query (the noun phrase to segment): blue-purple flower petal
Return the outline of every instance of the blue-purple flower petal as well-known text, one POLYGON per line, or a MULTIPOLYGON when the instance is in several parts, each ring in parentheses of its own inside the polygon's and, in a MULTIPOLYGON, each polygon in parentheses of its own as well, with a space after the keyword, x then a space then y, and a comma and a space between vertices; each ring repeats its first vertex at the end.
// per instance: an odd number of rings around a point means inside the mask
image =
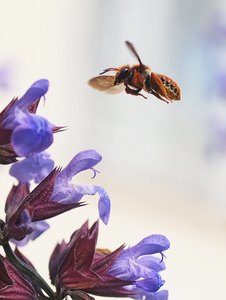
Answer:
POLYGON ((14 177, 20 182, 29 182, 33 179, 35 183, 39 183, 53 170, 54 166, 54 162, 51 158, 50 160, 50 155, 46 152, 41 152, 28 157, 23 159, 23 160, 17 162, 12 165, 9 171, 10 175, 14 177))
POLYGON ((37 100, 44 96, 45 94, 48 90, 49 85, 49 81, 45 79, 41 79, 33 83, 31 86, 23 96, 15 102, 15 104, 8 110, 6 115, 2 123, 2 127, 9 129, 13 129, 15 125, 15 110, 27 111, 29 106, 37 100))
POLYGON ((94 171, 93 167, 100 162, 102 158, 100 154, 94 150, 87 150, 81 152, 75 156, 65 168, 60 172, 55 181, 54 187, 52 195, 51 200, 63 204, 67 204, 76 203, 80 201, 83 196, 88 195, 94 195, 98 193, 100 197, 99 200, 98 207, 100 219, 107 225, 109 218, 111 206, 109 197, 106 192, 102 187, 98 186, 90 185, 75 185, 70 182, 73 177, 80 172, 85 170, 90 169, 96 174, 96 170, 94 171))
MULTIPOLYGON (((145 299, 156 300, 161 298, 158 298, 156 292, 160 289, 164 282, 159 274, 159 272, 165 269, 165 265, 163 261, 163 256, 162 252, 168 249, 170 245, 168 239, 164 236, 155 234, 147 237, 142 240, 134 246, 123 250, 117 258, 112 266, 110 270, 110 274, 120 279, 124 280, 128 280, 133 282, 133 284, 125 287, 134 293, 133 298, 138 299, 145 299), (155 256, 152 254, 161 254, 160 257, 155 256)), ((162 295, 162 300, 166 300, 169 294, 164 293, 158 295, 162 295)))
POLYGON ((46 79, 40 79, 33 83, 31 86, 21 98, 16 102, 16 106, 21 109, 27 108, 34 102, 39 99, 47 93, 49 86, 49 81, 46 79))
POLYGON ((155 293, 155 298, 152 299, 155 300, 167 300, 168 298, 168 290, 160 290, 162 291, 157 291, 159 292, 155 293))
POLYGON ((105 223, 103 224, 108 224, 110 215, 111 205, 110 199, 108 195, 104 189, 102 187, 98 186, 94 186, 94 188, 99 195, 100 196, 98 204, 98 207, 100 219, 105 223))
POLYGON ((97 151, 93 150, 87 150, 78 153, 61 172, 58 176, 57 180, 59 181, 63 181, 65 180, 69 181, 77 174, 82 171, 89 169, 91 169, 97 164, 101 161, 102 157, 97 151))
POLYGON ((151 276, 148 278, 143 279, 139 280, 136 281, 136 286, 148 292, 157 292, 164 283, 164 282, 161 278, 158 273, 153 271, 151 276))
POLYGON ((17 109, 15 112, 15 117, 14 122, 15 126, 11 138, 11 142, 17 154, 21 156, 28 156, 45 150, 52 144, 53 140, 53 133, 52 131, 53 125, 48 122, 45 118, 32 114, 23 112, 17 109))
POLYGON ((103 188, 99 186, 77 185, 73 185, 67 182, 62 182, 61 184, 59 183, 54 185, 54 190, 52 195, 51 200, 62 204, 67 204, 76 203, 80 201, 83 196, 88 195, 94 195, 98 193, 100 197, 99 199, 98 206, 99 215, 101 220, 106 224, 108 223, 109 219, 111 206, 110 199, 107 193, 103 188))
POLYGON ((158 257, 151 255, 143 255, 145 256, 138 257, 136 261, 137 261, 137 263, 141 265, 154 270, 158 272, 165 270, 165 264, 163 260, 158 257))
POLYGON ((150 254, 161 253, 166 250, 170 247, 170 243, 168 239, 164 236, 159 234, 155 234, 147 237, 142 240, 136 245, 125 250, 121 255, 131 257, 129 256, 138 257, 144 255, 150 254))

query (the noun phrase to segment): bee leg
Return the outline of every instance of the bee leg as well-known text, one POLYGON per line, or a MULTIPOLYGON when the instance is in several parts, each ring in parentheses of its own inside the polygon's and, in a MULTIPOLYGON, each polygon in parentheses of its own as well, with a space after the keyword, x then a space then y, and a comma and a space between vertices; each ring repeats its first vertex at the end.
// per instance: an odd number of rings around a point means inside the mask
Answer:
POLYGON ((143 95, 144 94, 138 93, 142 90, 140 89, 132 89, 127 85, 125 83, 125 88, 126 86, 125 90, 127 94, 129 94, 137 96, 141 96, 146 99, 148 98, 143 95))
POLYGON ((148 92, 152 94, 155 96, 159 99, 167 103, 168 104, 173 101, 169 99, 170 100, 162 98, 160 95, 153 90, 152 90, 148 92))

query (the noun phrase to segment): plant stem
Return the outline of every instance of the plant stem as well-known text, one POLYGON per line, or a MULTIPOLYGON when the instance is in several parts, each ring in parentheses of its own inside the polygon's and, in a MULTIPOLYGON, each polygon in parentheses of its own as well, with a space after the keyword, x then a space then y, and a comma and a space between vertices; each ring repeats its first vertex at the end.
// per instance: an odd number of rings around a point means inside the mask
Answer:
POLYGON ((53 291, 44 279, 39 275, 35 269, 28 265, 14 254, 14 253, 8 242, 4 242, 3 246, 6 256, 11 263, 20 271, 31 279, 37 284, 38 284, 40 288, 44 290, 52 300, 56 299, 55 298, 55 294, 53 291))

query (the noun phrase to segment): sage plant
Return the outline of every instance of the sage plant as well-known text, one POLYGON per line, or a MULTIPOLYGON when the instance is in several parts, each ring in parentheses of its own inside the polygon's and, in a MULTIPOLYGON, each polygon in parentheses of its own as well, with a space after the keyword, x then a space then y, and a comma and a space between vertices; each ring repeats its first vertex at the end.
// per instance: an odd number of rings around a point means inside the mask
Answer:
POLYGON ((72 184, 72 178, 82 171, 92 170, 94 182, 97 174, 96 166, 103 158, 96 150, 90 149, 81 152, 75 155, 65 168, 56 167, 53 160, 46 151, 54 141, 54 135, 65 128, 55 125, 46 119, 36 114, 39 103, 48 91, 49 83, 45 78, 34 82, 21 98, 14 98, 0 114, 0 163, 4 165, 11 164, 9 173, 17 179, 17 185, 13 185, 5 202, 4 218, 0 220, 0 245, 4 251, 5 255, 0 255, 0 300, 61 300, 65 299, 88 300, 94 299, 95 295, 107 297, 127 297, 143 300, 168 300, 168 291, 160 288, 165 284, 159 272, 165 269, 163 252, 171 246, 166 236, 156 234, 148 236, 135 245, 130 247, 122 245, 113 251, 97 248, 99 220, 89 227, 88 221, 82 223, 81 227, 73 231, 70 240, 56 244, 49 261, 49 270, 51 285, 40 275, 28 258, 23 255, 20 249, 29 242, 36 239, 49 228, 47 220, 72 209, 80 209, 85 203, 82 196, 99 194, 98 208, 99 218, 106 226, 109 220, 111 205, 110 199, 104 188, 98 185, 72 184), (31 181, 35 187, 31 190, 31 181))

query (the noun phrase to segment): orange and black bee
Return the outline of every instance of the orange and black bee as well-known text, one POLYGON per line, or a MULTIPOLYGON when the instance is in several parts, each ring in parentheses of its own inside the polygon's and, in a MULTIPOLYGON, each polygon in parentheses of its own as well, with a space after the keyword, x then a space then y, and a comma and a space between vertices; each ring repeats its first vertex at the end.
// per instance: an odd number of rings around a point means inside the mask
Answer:
POLYGON ((109 68, 104 70, 97 76, 89 80, 88 83, 90 86, 98 90, 103 91, 107 93, 112 94, 118 93, 124 90, 128 94, 144 97, 146 99, 147 97, 140 93, 143 90, 148 93, 152 94, 158 98, 168 103, 172 102, 174 100, 180 100, 181 94, 180 89, 177 83, 167 76, 162 74, 158 74, 151 71, 149 67, 143 64, 132 43, 126 41, 125 43, 135 56, 139 63, 133 66, 126 65, 116 68, 109 68), (113 70, 116 73, 113 75, 101 75, 113 70))

